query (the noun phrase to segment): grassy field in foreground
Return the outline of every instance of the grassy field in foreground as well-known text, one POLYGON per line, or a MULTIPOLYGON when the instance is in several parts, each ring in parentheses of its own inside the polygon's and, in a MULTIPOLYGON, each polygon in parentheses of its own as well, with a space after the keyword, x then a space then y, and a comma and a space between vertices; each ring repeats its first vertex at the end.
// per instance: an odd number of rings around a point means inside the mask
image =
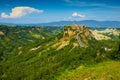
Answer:
POLYGON ((66 70, 59 78, 59 80, 120 80, 120 62, 118 61, 106 61, 108 62, 103 62, 96 65, 90 66, 80 66, 76 69, 72 71, 68 71, 66 70))

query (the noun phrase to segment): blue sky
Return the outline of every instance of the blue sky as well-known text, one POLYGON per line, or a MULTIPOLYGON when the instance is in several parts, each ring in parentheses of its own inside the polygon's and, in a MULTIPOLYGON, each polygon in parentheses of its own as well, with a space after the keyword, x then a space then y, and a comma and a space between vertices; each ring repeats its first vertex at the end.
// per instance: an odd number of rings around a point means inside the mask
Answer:
POLYGON ((64 21, 81 20, 90 20, 107 21, 105 20, 114 21, 120 21, 120 0, 0 0, 0 22, 9 23, 21 23, 19 24, 26 23, 43 23, 57 21, 64 21))

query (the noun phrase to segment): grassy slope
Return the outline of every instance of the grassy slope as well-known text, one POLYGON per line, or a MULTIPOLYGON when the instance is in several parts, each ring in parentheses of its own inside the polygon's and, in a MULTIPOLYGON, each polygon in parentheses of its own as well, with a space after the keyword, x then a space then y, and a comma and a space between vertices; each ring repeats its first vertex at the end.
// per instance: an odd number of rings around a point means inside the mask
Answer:
POLYGON ((100 63, 96 65, 88 66, 80 66, 74 70, 70 71, 68 71, 66 70, 59 78, 59 80, 119 80, 120 78, 120 61, 107 61, 100 63))

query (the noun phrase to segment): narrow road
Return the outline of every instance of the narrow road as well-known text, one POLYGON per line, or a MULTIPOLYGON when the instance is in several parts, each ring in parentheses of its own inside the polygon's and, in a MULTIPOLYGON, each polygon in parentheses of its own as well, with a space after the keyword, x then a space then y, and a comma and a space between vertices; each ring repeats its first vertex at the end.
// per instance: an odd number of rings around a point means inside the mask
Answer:
POLYGON ((84 44, 81 40, 79 36, 79 34, 83 33, 82 32, 78 32, 80 33, 77 33, 76 37, 78 42, 81 47, 86 47, 88 46, 84 44))

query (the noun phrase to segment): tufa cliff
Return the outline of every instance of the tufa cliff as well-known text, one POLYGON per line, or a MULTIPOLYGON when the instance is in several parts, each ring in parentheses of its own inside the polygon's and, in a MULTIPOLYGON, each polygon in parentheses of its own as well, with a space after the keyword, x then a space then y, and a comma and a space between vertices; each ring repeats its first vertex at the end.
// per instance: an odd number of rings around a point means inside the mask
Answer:
POLYGON ((73 44, 73 46, 88 47, 91 43, 91 41, 95 41, 95 39, 92 33, 89 29, 88 27, 80 25, 72 24, 72 26, 66 26, 64 27, 62 32, 61 33, 61 39, 60 37, 61 42, 67 42, 70 41, 68 42, 73 44))

